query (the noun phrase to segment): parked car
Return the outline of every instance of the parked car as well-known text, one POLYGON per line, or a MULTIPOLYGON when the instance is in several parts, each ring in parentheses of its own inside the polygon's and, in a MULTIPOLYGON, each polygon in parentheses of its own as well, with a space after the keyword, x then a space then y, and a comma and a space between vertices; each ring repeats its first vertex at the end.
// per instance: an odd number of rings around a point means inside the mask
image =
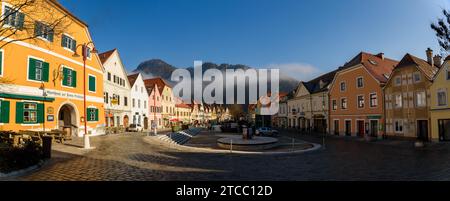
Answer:
POLYGON ((130 124, 128 128, 127 129, 128 132, 142 132, 144 130, 142 126, 139 124, 130 124))
POLYGON ((266 127, 262 127, 258 129, 257 129, 255 134, 261 136, 276 136, 280 133, 278 131, 271 128, 266 127))

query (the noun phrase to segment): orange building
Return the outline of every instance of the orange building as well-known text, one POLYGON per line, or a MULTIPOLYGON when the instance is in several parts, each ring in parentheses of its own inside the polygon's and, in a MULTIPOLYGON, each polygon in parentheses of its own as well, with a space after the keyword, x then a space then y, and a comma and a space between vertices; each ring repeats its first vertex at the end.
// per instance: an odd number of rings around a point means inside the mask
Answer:
MULTIPOLYGON (((0 45, 10 42, 0 50, 0 78, 7 80, 0 85, 0 113, 1 117, 0 130, 34 130, 38 131, 58 129, 67 131, 72 135, 81 137, 84 133, 84 121, 87 121, 87 132, 93 135, 104 134, 104 118, 100 118, 99 114, 104 114, 103 101, 103 67, 97 54, 93 50, 95 46, 89 45, 86 52, 86 69, 84 69, 81 44, 92 44, 92 39, 88 30, 88 25, 70 13, 55 0, 38 0, 30 6, 16 10, 13 15, 8 15, 5 26, 17 33, 3 39, 0 45), (48 26, 49 18, 63 18, 68 22, 59 35, 48 26), (84 91, 86 91, 86 110, 84 110, 84 91), (28 40, 15 40, 27 36, 33 38, 28 40), (47 12, 33 12, 44 10, 47 12), (23 27, 25 23, 27 30, 23 27)), ((10 1, 2 1, 2 14, 11 13, 15 8, 10 1)))
POLYGON ((398 62, 391 59, 385 58, 383 53, 376 55, 362 52, 350 61, 340 68, 335 77, 331 86, 329 94, 330 98, 330 116, 331 134, 346 136, 355 136, 364 137, 369 135, 373 137, 380 137, 384 136, 384 108, 382 88, 386 83, 393 69, 398 62))

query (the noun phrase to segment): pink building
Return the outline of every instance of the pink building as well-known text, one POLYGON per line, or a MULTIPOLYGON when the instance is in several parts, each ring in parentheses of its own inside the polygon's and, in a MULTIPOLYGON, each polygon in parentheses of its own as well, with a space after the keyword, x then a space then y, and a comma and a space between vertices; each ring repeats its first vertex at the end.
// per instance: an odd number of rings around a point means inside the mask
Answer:
POLYGON ((161 94, 158 89, 158 85, 156 83, 150 82, 146 79, 145 84, 145 85, 149 95, 149 103, 148 101, 149 107, 149 119, 150 125, 154 125, 152 124, 156 122, 157 128, 163 128, 162 109, 162 98, 161 94))

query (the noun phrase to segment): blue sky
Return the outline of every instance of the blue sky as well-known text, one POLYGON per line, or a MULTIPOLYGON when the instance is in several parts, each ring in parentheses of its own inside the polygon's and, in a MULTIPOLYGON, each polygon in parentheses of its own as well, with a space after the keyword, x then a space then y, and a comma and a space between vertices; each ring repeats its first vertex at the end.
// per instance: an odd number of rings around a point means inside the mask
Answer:
POLYGON ((450 8, 449 0, 341 0, 337 1, 325 0, 127 0, 60 0, 63 5, 89 24, 91 33, 98 49, 102 51, 118 48, 128 71, 134 70, 141 61, 158 57, 177 67, 186 67, 193 66, 193 60, 199 60, 220 63, 245 64, 254 67, 264 68, 269 67, 280 67, 285 73, 302 80, 307 80, 317 75, 331 70, 343 64, 361 51, 376 53, 384 52, 387 57, 399 59, 406 53, 411 53, 424 59, 427 46, 438 51, 437 41, 429 25, 441 16, 441 8, 450 8))

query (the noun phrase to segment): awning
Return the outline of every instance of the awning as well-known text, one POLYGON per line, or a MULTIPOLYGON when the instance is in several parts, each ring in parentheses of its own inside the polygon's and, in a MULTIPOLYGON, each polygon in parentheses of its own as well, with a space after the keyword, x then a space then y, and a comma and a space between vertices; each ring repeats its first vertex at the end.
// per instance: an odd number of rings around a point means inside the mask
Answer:
POLYGON ((6 93, 0 93, 0 98, 18 99, 19 100, 31 100, 38 101, 51 102, 55 101, 55 98, 45 97, 41 96, 37 96, 21 95, 6 93))

